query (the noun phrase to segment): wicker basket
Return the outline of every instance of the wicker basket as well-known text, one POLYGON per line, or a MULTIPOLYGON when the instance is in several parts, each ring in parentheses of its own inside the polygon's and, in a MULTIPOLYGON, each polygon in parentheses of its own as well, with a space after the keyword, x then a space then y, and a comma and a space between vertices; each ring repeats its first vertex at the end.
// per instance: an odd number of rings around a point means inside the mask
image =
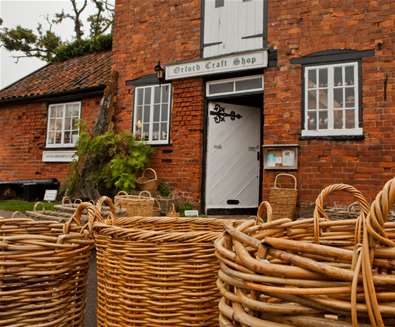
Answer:
MULTIPOLYGON (((165 217, 128 217, 95 222, 93 228, 96 241, 97 257, 97 274, 98 278, 97 309, 98 326, 208 326, 218 326, 218 303, 220 296, 216 287, 217 272, 219 267, 214 252, 213 242, 223 232, 225 224, 230 221, 217 219, 165 217)), ((109 204, 108 197, 104 201, 109 204)))
POLYGON ((395 202, 395 178, 386 184, 382 192, 378 194, 369 212, 368 204, 360 192, 350 186, 339 184, 325 188, 317 200, 314 218, 293 221, 285 218, 264 224, 244 223, 235 228, 228 227, 225 235, 216 241, 216 254, 220 261, 219 277, 217 283, 223 297, 220 302, 220 326, 249 326, 253 327, 270 326, 299 326, 304 327, 339 326, 395 326, 395 276, 394 272, 395 242, 395 222, 385 222, 389 207, 395 202), (360 218, 340 221, 331 221, 323 218, 323 200, 330 193, 338 190, 348 190, 357 198, 362 210, 360 218))
MULTIPOLYGON (((81 233, 80 219, 82 210, 86 207, 81 206, 73 217, 66 224, 50 221, 36 221, 29 218, 0 218, 0 326, 10 326, 26 327, 37 326, 72 327, 83 326, 88 265, 90 251, 93 245, 93 241, 89 236, 87 231, 81 233)), ((94 217, 96 212, 90 210, 89 214, 94 217)))
POLYGON ((294 218, 297 200, 298 191, 297 190, 297 181, 294 175, 283 173, 279 173, 275 178, 274 184, 269 193, 269 202, 273 209, 273 220, 284 218, 294 218), (292 179, 294 183, 294 188, 284 188, 278 187, 278 181, 280 177, 287 177, 292 179))
POLYGON ((136 185, 138 189, 144 191, 148 191, 151 193, 157 192, 156 191, 159 185, 159 181, 157 177, 157 174, 155 170, 151 168, 148 168, 143 171, 142 177, 141 175, 138 179, 137 177, 136 185))
POLYGON ((138 194, 140 195, 130 195, 123 191, 121 191, 115 196, 114 201, 116 206, 126 211, 126 216, 153 216, 154 200, 151 195, 148 191, 143 191, 138 194))

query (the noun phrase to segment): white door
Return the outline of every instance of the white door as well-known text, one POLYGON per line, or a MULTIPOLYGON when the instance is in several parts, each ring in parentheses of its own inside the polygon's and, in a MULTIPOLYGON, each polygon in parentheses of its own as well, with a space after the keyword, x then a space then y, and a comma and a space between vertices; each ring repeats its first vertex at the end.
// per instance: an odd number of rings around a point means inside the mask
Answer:
POLYGON ((258 206, 259 196, 259 170, 260 164, 259 160, 260 142, 260 108, 241 105, 237 105, 218 102, 209 102, 208 125, 207 154, 206 189, 206 209, 254 208, 258 206))

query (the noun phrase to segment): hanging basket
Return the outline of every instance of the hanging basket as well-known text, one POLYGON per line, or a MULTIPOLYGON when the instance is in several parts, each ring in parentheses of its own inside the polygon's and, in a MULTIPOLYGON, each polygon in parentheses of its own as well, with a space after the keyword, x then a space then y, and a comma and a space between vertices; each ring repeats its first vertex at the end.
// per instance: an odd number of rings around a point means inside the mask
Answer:
POLYGON ((142 177, 137 178, 136 182, 136 186, 139 190, 144 191, 149 191, 152 195, 152 193, 156 192, 159 185, 159 181, 157 177, 157 174, 155 170, 151 168, 148 168, 143 171, 142 177))
MULTIPOLYGON (((0 218, 0 327, 7 326, 29 327, 33 326, 64 327, 79 327, 84 325, 84 313, 88 266, 90 251, 93 245, 93 241, 89 236, 88 230, 81 233, 80 217, 86 205, 81 205, 73 217, 66 223, 60 223, 52 221, 36 221, 29 218, 0 218)), ((94 218, 95 214, 94 210, 88 208, 88 214, 94 218)))
POLYGON ((281 218, 294 218, 296 208, 298 191, 297 188, 297 180, 294 175, 283 173, 279 173, 275 178, 274 184, 269 193, 269 198, 268 200, 273 209, 272 219, 274 220, 281 218), (282 188, 278 186, 278 181, 280 177, 287 177, 292 179, 294 184, 294 188, 282 188))
MULTIPOLYGON (((218 326, 218 303, 220 296, 216 287, 217 272, 219 267, 214 252, 213 242, 221 235, 228 220, 200 218, 160 217, 133 217, 117 218, 113 217, 104 221, 100 217, 93 225, 97 254, 98 293, 97 298, 97 326, 192 326, 218 326)), ((111 206, 110 198, 100 200, 111 206)))
POLYGON ((120 209, 125 211, 125 216, 153 216, 154 204, 154 199, 148 191, 143 191, 138 194, 140 195, 130 195, 123 191, 121 191, 114 197, 115 206, 119 207, 120 209))
POLYGON ((385 222, 389 208, 395 203, 395 179, 389 181, 375 199, 370 210, 366 201, 360 192, 348 185, 338 184, 326 188, 317 199, 314 218, 292 221, 286 218, 277 220, 264 224, 258 224, 248 221, 236 227, 227 227, 225 235, 216 241, 216 254, 221 264, 217 284, 222 296, 220 303, 220 326, 226 327, 237 326, 259 327, 264 326, 336 327, 355 326, 395 326, 395 272, 394 268, 395 246, 395 222, 385 222), (330 193, 339 190, 350 191, 357 199, 362 211, 359 218, 332 222, 324 217, 323 200, 330 193))

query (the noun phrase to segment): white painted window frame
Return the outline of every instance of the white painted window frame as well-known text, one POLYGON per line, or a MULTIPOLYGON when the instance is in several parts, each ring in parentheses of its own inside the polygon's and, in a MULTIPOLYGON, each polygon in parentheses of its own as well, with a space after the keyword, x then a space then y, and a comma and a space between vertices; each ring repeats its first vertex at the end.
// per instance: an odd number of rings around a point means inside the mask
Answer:
MULTIPOLYGON (((133 127, 132 129, 134 136, 136 132, 137 117, 136 113, 137 105, 137 93, 138 89, 151 88, 150 110, 149 125, 149 140, 140 140, 148 144, 155 145, 165 145, 169 144, 170 140, 170 128, 172 104, 171 99, 172 101, 172 87, 171 83, 164 83, 166 84, 161 84, 147 85, 135 87, 134 94, 133 122, 133 127), (154 94, 155 87, 159 87, 158 86, 162 87, 163 86, 169 86, 168 98, 167 117, 168 118, 167 123, 167 140, 152 140, 153 132, 153 126, 154 104, 154 100, 155 92, 154 94)), ((143 91, 143 96, 145 95, 145 91, 143 91)), ((160 119, 160 123, 164 123, 161 121, 160 119)), ((162 98, 159 100, 162 101, 162 98)), ((162 102, 159 103, 162 105, 162 102)), ((143 104, 144 107, 144 101, 143 104)))
MULTIPOLYGON (((359 78, 359 61, 350 61, 350 62, 319 65, 309 65, 304 68, 304 105, 303 109, 304 117, 304 128, 301 133, 302 136, 359 136, 363 135, 363 129, 359 127, 360 103, 359 99, 360 95, 359 78), (335 87, 334 84, 334 67, 344 67, 347 66, 354 66, 354 107, 355 115, 354 119, 355 123, 355 128, 349 128, 337 129, 333 128, 334 124, 334 106, 333 104, 334 100, 333 96, 335 87), (318 70, 321 68, 328 68, 328 129, 319 129, 319 117, 317 114, 317 130, 308 130, 308 90, 309 92, 308 83, 308 72, 311 70, 318 70)), ((317 74, 317 83, 319 83, 319 74, 317 74)), ((345 102, 345 97, 343 93, 344 102, 345 102)), ((345 115, 344 113, 343 119, 345 119, 345 115)), ((344 109, 344 103, 343 104, 343 111, 344 109)), ((345 88, 343 87, 343 92, 345 88)))
POLYGON ((264 89, 264 76, 262 75, 251 75, 249 76, 240 77, 236 78, 232 78, 217 80, 207 82, 206 87, 206 96, 209 97, 214 97, 226 95, 242 94, 247 93, 263 91, 264 89), (246 80, 255 79, 257 78, 261 78, 262 83, 262 87, 260 88, 251 89, 240 91, 236 91, 236 82, 246 80), (211 85, 227 83, 229 82, 233 82, 233 91, 210 94, 209 87, 211 85))
MULTIPOLYGON (((81 117, 81 101, 76 101, 74 102, 56 103, 48 105, 47 131, 46 140, 46 148, 74 148, 76 145, 76 143, 64 143, 65 123, 66 105, 73 105, 78 104, 79 114, 79 120, 81 117), (61 143, 59 144, 49 144, 50 122, 51 116, 51 112, 52 108, 56 106, 60 106, 61 104, 63 107, 62 120, 61 139, 61 143)), ((79 130, 78 132, 78 137, 79 135, 79 130)))

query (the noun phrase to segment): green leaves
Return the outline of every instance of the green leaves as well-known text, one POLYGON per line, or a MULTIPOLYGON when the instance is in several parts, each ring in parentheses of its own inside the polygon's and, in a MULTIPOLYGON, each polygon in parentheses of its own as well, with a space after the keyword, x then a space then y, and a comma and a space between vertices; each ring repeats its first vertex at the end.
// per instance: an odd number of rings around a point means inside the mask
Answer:
POLYGON ((110 132, 94 137, 93 137, 86 131, 86 127, 83 127, 81 132, 77 149, 78 158, 81 163, 88 157, 94 162, 94 168, 89 171, 85 181, 75 182, 80 176, 78 172, 79 163, 72 166, 72 172, 69 177, 67 184, 69 194, 73 194, 79 191, 74 188, 79 184, 90 183, 96 186, 100 194, 113 195, 122 190, 130 192, 134 189, 137 177, 148 164, 152 151, 151 147, 141 142, 136 141, 132 135, 128 132, 124 132, 118 133, 110 132))

